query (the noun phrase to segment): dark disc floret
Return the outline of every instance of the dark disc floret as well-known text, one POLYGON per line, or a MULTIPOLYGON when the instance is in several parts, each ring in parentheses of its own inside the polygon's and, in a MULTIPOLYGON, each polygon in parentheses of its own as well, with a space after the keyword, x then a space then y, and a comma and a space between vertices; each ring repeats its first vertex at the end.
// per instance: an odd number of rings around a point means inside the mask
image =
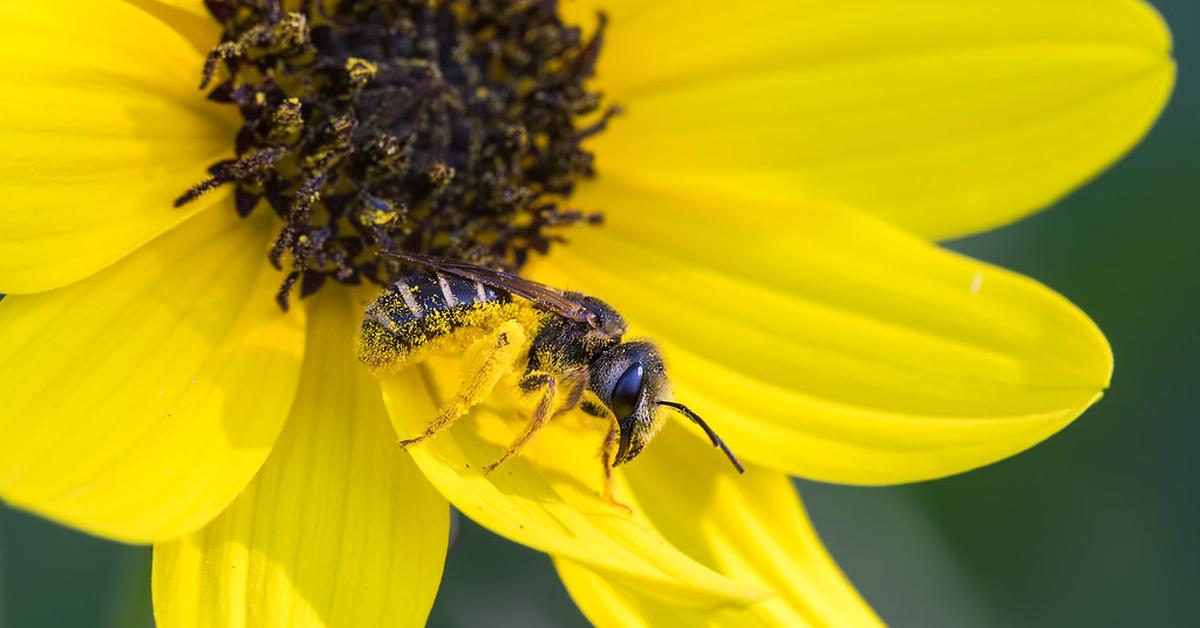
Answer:
POLYGON ((205 0, 209 11, 225 28, 221 42, 206 58, 201 85, 213 100, 237 106, 245 122, 236 138, 236 157, 210 166, 210 177, 183 193, 175 202, 178 207, 223 184, 234 184, 236 210, 245 217, 265 202, 284 222, 268 256, 277 269, 290 264, 276 299, 285 310, 296 283, 305 296, 329 279, 353 285, 368 280, 387 285, 408 270, 379 252, 406 251, 454 258, 511 270, 521 267, 531 250, 545 253, 562 227, 582 222, 599 222, 600 215, 566 208, 563 204, 579 178, 593 176, 593 158, 580 142, 602 130, 615 109, 601 110, 601 94, 586 88, 600 50, 603 20, 591 38, 560 21, 555 0, 303 0, 296 10, 285 10, 280 0, 205 0))

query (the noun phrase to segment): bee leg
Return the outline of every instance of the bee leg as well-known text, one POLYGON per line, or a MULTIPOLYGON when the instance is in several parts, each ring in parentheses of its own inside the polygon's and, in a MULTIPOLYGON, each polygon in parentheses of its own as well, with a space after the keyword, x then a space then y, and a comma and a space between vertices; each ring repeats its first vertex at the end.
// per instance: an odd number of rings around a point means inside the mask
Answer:
POLYGON ((483 473, 488 474, 511 457, 517 454, 526 447, 533 437, 548 421, 551 417, 550 410, 556 396, 558 384, 555 376, 544 372, 536 371, 525 376, 520 383, 522 390, 531 391, 544 387, 544 392, 527 427, 502 453, 499 459, 483 468, 483 473))
POLYGON ((464 383, 454 398, 445 403, 423 433, 415 438, 397 441, 402 448, 419 443, 450 427, 455 421, 476 405, 487 399, 501 378, 512 370, 514 365, 522 358, 525 341, 525 332, 516 321, 508 321, 493 332, 474 342, 464 353, 462 368, 465 375, 464 383))
POLYGON ((592 398, 586 398, 582 399, 579 405, 581 419, 585 428, 592 430, 598 430, 602 428, 602 424, 598 422, 588 420, 588 417, 597 418, 607 421, 611 420, 609 410, 593 396, 592 398))
POLYGON ((613 476, 613 461, 615 450, 619 441, 619 427, 614 418, 601 447, 600 456, 603 468, 604 490, 604 497, 611 504, 632 513, 631 507, 617 500, 615 496, 615 488, 613 476))
POLYGON ((554 417, 557 417, 578 407, 586 389, 587 381, 587 373, 585 369, 581 375, 576 375, 573 380, 573 383, 563 405, 555 412, 554 417))
POLYGON ((614 467, 613 462, 615 451, 619 443, 620 433, 618 421, 609 409, 594 399, 586 399, 581 403, 580 408, 583 413, 595 417, 608 420, 609 428, 600 449, 599 456, 602 463, 604 490, 604 497, 611 504, 632 513, 631 507, 615 499, 615 486, 613 478, 614 467))

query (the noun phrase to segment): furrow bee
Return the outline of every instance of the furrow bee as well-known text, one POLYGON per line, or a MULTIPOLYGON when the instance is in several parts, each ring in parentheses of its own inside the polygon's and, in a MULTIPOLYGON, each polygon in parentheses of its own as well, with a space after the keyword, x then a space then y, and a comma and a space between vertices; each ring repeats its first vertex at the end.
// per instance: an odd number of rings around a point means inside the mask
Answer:
POLYGON ((520 371, 518 385, 523 393, 536 396, 537 402, 524 430, 504 450, 498 459, 482 469, 487 474, 523 449, 552 417, 575 408, 610 423, 600 451, 606 496, 613 503, 612 469, 633 460, 662 428, 664 417, 660 407, 676 411, 702 428, 714 446, 721 449, 739 473, 745 470, 730 449, 700 416, 682 404, 670 400, 669 384, 659 349, 650 340, 623 340, 627 323, 615 309, 599 299, 576 292, 562 291, 513 274, 454 260, 407 253, 389 252, 384 254, 424 269, 390 285, 365 311, 359 335, 359 359, 376 371, 397 371, 438 353, 459 352, 463 354, 465 379, 455 396, 444 403, 422 434, 398 442, 403 447, 413 446, 439 433, 487 398, 506 375, 520 371))

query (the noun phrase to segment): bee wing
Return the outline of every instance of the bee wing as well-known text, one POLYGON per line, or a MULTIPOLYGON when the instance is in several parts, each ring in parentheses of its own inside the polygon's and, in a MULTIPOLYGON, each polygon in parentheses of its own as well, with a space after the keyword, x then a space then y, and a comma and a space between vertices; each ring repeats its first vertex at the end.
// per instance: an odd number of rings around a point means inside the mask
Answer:
POLYGON ((402 252, 388 251, 381 254, 405 261, 426 266, 447 273, 495 287, 523 297, 570 320, 587 323, 594 327, 598 327, 598 321, 595 314, 578 303, 572 301, 555 288, 506 272, 488 268, 453 259, 402 252))

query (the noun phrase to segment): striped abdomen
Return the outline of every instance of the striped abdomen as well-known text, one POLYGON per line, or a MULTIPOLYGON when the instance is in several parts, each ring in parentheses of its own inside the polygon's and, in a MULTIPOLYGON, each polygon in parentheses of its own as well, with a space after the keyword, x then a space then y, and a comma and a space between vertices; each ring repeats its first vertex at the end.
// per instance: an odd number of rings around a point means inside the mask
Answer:
POLYGON ((511 296, 506 292, 496 290, 481 283, 442 273, 425 271, 415 274, 393 284, 384 295, 390 294, 399 299, 396 307, 387 307, 386 317, 391 324, 402 326, 417 322, 433 314, 459 308, 468 309, 476 305, 491 302, 508 302, 511 296))
POLYGON ((428 347, 433 341, 452 335, 477 318, 471 315, 492 306, 511 302, 509 293, 477 282, 444 273, 423 271, 395 283, 382 293, 365 311, 360 337, 360 359, 373 366, 400 365, 393 363, 406 361, 412 351, 420 347, 428 347))

